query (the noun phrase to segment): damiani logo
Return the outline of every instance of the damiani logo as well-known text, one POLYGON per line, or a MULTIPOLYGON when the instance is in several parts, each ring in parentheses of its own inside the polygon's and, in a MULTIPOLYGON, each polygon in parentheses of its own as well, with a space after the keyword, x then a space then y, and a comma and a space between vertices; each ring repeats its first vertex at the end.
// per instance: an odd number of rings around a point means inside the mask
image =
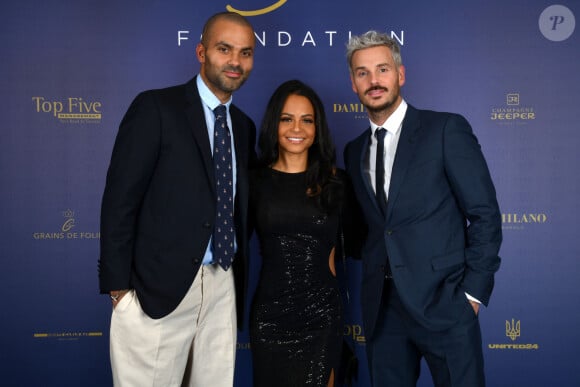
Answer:
POLYGON ((367 111, 362 103, 334 103, 332 107, 332 113, 349 113, 353 114, 355 119, 367 119, 367 111))
POLYGON ((275 3, 269 6, 260 9, 252 10, 241 10, 237 9, 230 5, 226 5, 226 9, 230 12, 234 12, 239 14, 243 16, 253 16, 262 15, 273 11, 279 8, 286 3, 287 0, 280 0, 275 3))

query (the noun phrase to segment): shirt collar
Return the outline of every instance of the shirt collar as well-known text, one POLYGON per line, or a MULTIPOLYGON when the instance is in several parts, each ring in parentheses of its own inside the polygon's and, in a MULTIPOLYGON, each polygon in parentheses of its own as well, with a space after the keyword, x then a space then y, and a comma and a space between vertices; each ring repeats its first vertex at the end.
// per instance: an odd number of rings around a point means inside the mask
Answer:
MULTIPOLYGON (((216 107, 222 104, 220 100, 215 96, 207 86, 200 75, 197 75, 196 82, 197 86, 200 97, 205 104, 213 111, 216 107)), ((230 99, 224 104, 229 112, 229 107, 233 101, 231 96, 230 99)))
POLYGON ((374 136, 375 131, 380 127, 385 129, 392 134, 396 134, 401 128, 403 119, 404 119, 406 112, 408 106, 405 100, 403 99, 400 104, 397 108, 387 119, 382 125, 378 125, 370 121, 371 133, 374 136))

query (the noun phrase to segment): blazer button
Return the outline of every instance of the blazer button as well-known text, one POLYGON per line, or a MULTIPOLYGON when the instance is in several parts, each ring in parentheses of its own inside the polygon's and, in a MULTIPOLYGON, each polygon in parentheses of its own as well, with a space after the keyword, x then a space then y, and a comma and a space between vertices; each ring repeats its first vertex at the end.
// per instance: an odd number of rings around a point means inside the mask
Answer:
POLYGON ((393 231, 391 230, 387 230, 386 233, 388 235, 392 235, 393 231))
POLYGON ((207 221, 203 223, 203 227, 206 228, 210 228, 211 226, 210 222, 207 222, 207 221))
POLYGON ((196 265, 200 263, 200 259, 198 258, 194 258, 193 261, 194 264, 196 265))

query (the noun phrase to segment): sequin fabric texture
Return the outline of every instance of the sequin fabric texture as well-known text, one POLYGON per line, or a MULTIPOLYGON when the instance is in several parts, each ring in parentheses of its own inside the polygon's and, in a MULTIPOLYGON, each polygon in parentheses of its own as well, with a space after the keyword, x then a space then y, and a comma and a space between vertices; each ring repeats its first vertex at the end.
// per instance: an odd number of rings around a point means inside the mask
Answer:
POLYGON ((307 386, 326 386, 332 369, 337 370, 342 339, 341 306, 337 280, 329 270, 329 256, 336 243, 339 217, 335 214, 325 214, 316 204, 314 199, 306 197, 306 173, 288 174, 267 168, 252 172, 250 205, 259 241, 262 263, 260 278, 254 297, 250 326, 250 334, 254 371, 254 386, 286 386, 290 387, 307 386))

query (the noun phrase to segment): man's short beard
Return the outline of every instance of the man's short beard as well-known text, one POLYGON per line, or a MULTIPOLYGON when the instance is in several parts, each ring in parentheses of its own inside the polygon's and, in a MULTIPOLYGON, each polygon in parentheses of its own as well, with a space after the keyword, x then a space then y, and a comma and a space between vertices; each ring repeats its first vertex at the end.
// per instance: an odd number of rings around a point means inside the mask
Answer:
POLYGON ((233 66, 225 66, 219 69, 212 64, 211 60, 207 57, 207 68, 205 72, 205 75, 208 81, 221 91, 225 93, 232 93, 240 88, 248 78, 249 74, 249 71, 244 71, 241 67, 233 66), (224 75, 224 71, 239 72, 241 76, 238 80, 229 79, 224 75))
POLYGON ((388 101, 383 104, 378 106, 371 106, 365 105, 363 104, 367 110, 368 111, 372 113, 380 113, 386 110, 387 110, 394 105, 394 101, 388 101))
POLYGON ((222 78, 218 78, 219 89, 225 92, 233 93, 233 92, 238 90, 246 81, 248 77, 245 77, 240 79, 234 84, 236 85, 231 87, 222 82, 222 78))

